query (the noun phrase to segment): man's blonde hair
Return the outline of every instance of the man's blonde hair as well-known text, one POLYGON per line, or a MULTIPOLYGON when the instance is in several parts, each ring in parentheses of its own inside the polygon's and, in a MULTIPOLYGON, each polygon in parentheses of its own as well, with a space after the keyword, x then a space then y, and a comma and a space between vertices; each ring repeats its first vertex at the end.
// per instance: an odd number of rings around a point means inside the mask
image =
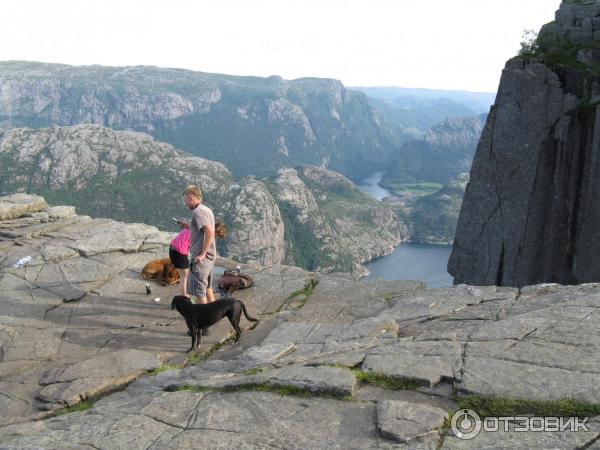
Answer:
POLYGON ((191 195, 196 197, 201 200, 202 200, 202 194, 201 190, 199 186, 193 185, 189 185, 183 190, 183 195, 191 195))

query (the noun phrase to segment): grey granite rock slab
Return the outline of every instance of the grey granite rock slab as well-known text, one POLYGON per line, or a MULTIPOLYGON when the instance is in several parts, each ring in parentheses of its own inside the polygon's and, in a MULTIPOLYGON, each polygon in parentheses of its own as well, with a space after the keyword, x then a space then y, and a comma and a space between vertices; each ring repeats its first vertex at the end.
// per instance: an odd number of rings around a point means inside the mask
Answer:
POLYGON ((107 416, 100 414, 76 413, 72 415, 64 416, 39 423, 26 423, 9 427, 4 432, 0 432, 0 444, 4 447, 60 449, 59 448, 87 449, 92 448, 113 448, 144 449, 149 447, 161 436, 165 437, 175 435, 178 430, 142 414, 136 414, 124 412, 117 412, 107 416))
POLYGON ((7 230, 4 224, 0 223, 0 235, 17 240, 25 240, 30 239, 51 233, 59 231, 71 225, 76 224, 87 223, 89 222, 89 218, 78 216, 46 222, 41 222, 39 218, 36 219, 32 218, 36 223, 24 224, 18 227, 11 227, 7 230))
POLYGON ((341 342, 348 341, 356 341, 362 338, 378 338, 384 334, 394 335, 398 332, 398 327, 395 321, 385 318, 369 318, 352 322, 345 325, 324 323, 318 324, 307 322, 284 322, 274 329, 263 342, 263 344, 278 343, 286 343, 293 342, 299 344, 326 344, 333 341, 341 342))
POLYGON ((114 352, 109 352, 87 360, 81 361, 63 368, 49 370, 39 382, 43 385, 72 381, 82 378, 95 378, 123 376, 132 371, 151 371, 162 363, 152 354, 142 351, 131 349, 114 352))
POLYGON ((495 397, 549 401, 567 399, 590 403, 600 403, 600 374, 592 373, 584 373, 574 370, 568 370, 533 364, 515 362, 484 357, 468 357, 464 359, 462 378, 461 382, 457 383, 457 389, 461 392, 491 397, 495 397))
POLYGON ((453 380, 460 372, 462 347, 460 343, 454 342, 434 341, 430 342, 424 341, 404 341, 389 345, 382 345, 368 351, 367 355, 362 365, 362 370, 401 379, 413 380, 431 386, 438 384, 444 379, 453 380))
POLYGON ((125 224, 117 222, 106 223, 106 226, 99 229, 91 229, 85 232, 74 242, 69 246, 84 256, 90 256, 98 254, 120 251, 127 252, 134 252, 140 250, 147 237, 158 232, 155 227, 142 224, 125 224))
POLYGON ((202 367, 209 370, 234 372, 235 371, 243 371, 247 369, 275 363, 277 360, 294 351, 295 347, 294 343, 276 343, 272 344, 266 344, 252 347, 247 350, 238 357, 232 360, 222 361, 215 359, 204 363, 202 367))
MULTIPOLYGON (((354 368, 359 366, 362 364, 367 353, 367 348, 360 350, 345 350, 330 352, 316 354, 309 357, 301 358, 290 358, 289 361, 302 362, 306 364, 321 365, 327 365, 344 366, 350 368, 354 368)), ((284 358, 281 362, 282 364, 288 361, 284 358)))
MULTIPOLYGON (((146 225, 123 224, 106 219, 94 219, 84 216, 71 216, 71 208, 28 213, 29 217, 0 222, 0 229, 13 232, 20 238, 14 242, 4 239, 0 251, 0 361, 0 382, 18 384, 20 396, 3 397, 5 415, 0 414, 0 424, 42 417, 50 410, 121 387, 157 365, 174 358, 181 362, 190 340, 182 317, 169 309, 170 298, 178 292, 179 286, 162 286, 151 282, 152 295, 145 295, 145 282, 139 274, 148 260, 167 256, 167 245, 172 233, 164 233, 146 225), (88 360, 101 360, 103 353, 133 350, 146 351, 158 360, 148 367, 123 373, 103 374, 102 370, 113 363, 99 364, 99 368, 84 366, 88 360), (79 366, 80 370, 68 381, 46 379, 47 374, 70 370, 79 366), (9 268, 17 259, 30 255, 33 260, 23 268, 9 268), (52 384, 40 387, 39 381, 52 384), (103 251, 90 257, 80 256, 103 251), (148 251, 137 251, 146 245, 148 251), (87 376, 98 371, 96 377, 87 376), (107 233, 113 234, 107 242, 107 233)), ((265 268, 248 266, 257 283, 257 287, 240 293, 251 314, 256 316, 258 311, 274 311, 285 305, 291 293, 306 286, 309 280, 319 277, 299 268, 283 266, 265 268)), ((266 348, 252 349, 244 359, 245 368, 280 358, 287 350, 272 350, 270 356, 263 352, 266 348)), ((231 327, 227 320, 213 326, 211 335, 201 346, 202 353, 231 334, 231 327)), ((160 390, 160 384, 150 383, 143 389, 160 390)), ((245 330, 249 326, 244 318, 241 325, 245 330)))
MULTIPOLYGON (((287 304, 290 300, 290 296, 295 292, 303 290, 313 280, 318 280, 320 275, 306 271, 298 267, 281 265, 275 265, 267 267, 248 267, 243 270, 254 278, 254 287, 244 290, 236 292, 234 296, 244 301, 248 299, 252 299, 255 308, 250 313, 259 314, 270 314, 279 311, 285 310, 287 304)), ((227 263, 225 259, 225 267, 231 267, 232 263, 227 263)))
POLYGON ((79 256, 79 253, 72 249, 66 246, 46 245, 40 250, 40 255, 45 262, 51 262, 58 261, 74 257, 79 256))
POLYGON ((43 211, 47 214, 50 221, 54 221, 59 219, 63 219, 72 217, 76 215, 75 208, 74 206, 51 206, 43 211))
POLYGON ((36 395, 37 399, 47 404, 46 409, 58 409, 62 407, 75 405, 82 401, 123 386, 135 379, 143 373, 158 367, 161 363, 155 356, 149 353, 136 350, 122 350, 114 352, 101 354, 87 360, 75 363, 63 368, 52 369, 43 374, 39 382, 44 386, 36 395))
POLYGON ((68 285, 83 291, 87 291, 96 287, 109 280, 115 274, 116 270, 114 267, 99 263, 86 258, 73 258, 65 260, 31 267, 26 266, 22 273, 27 280, 32 286, 39 287, 50 290, 68 285))
MULTIPOLYGON (((375 420, 375 407, 372 403, 350 402, 328 399, 315 399, 254 392, 230 393, 208 393, 174 392, 141 396, 137 400, 120 398, 83 413, 76 413, 36 423, 27 423, 0 428, 0 443, 3 447, 18 446, 39 446, 47 448, 84 445, 100 448, 249 448, 348 448, 352 449, 375 448, 381 449, 404 448, 402 444, 380 437, 375 420)), ((410 448, 435 449, 434 443, 418 443, 410 448)))
POLYGON ((126 375, 111 377, 82 377, 71 382, 57 383, 42 387, 36 395, 36 399, 44 403, 37 408, 53 411, 69 406, 74 406, 86 400, 120 388, 140 376, 143 371, 132 371, 126 375))
POLYGON ((437 442, 440 440, 440 430, 444 424, 444 420, 448 418, 448 414, 445 410, 435 407, 429 405, 395 400, 384 400, 377 402, 377 421, 379 430, 382 435, 403 443, 410 443, 418 440, 422 441, 437 442))
POLYGON ((144 251, 153 247, 159 248, 164 247, 169 247, 171 240, 178 234, 175 232, 171 232, 157 231, 159 232, 152 233, 147 236, 144 241, 144 251))
POLYGON ((30 392, 39 389, 38 383, 25 383, 22 381, 10 381, 0 380, 0 392, 3 392, 0 396, 0 411, 2 411, 2 419, 0 423, 5 424, 15 422, 24 417, 32 417, 37 415, 40 411, 32 401, 30 392))
POLYGON ((528 336, 533 340, 538 340, 550 343, 556 343, 568 345, 575 347, 584 347, 600 348, 600 335, 597 334, 598 324, 595 322, 587 320, 580 321, 566 320, 558 321, 547 321, 546 325, 537 329, 528 336))
POLYGON ((569 345, 539 341, 528 338, 522 341, 510 340, 502 340, 483 342, 470 342, 465 345, 465 357, 477 357, 492 358, 502 361, 509 361, 546 367, 562 369, 575 372, 600 374, 600 355, 597 347, 583 346, 576 347, 569 345))
POLYGON ((304 342, 314 331, 321 326, 317 324, 297 322, 286 322, 281 324, 269 334, 263 342, 263 345, 270 344, 304 343, 304 342))
POLYGON ((342 397, 353 395, 356 384, 356 379, 350 370, 338 367, 320 366, 315 367, 296 365, 291 365, 284 368, 266 372, 263 374, 267 379, 267 384, 275 386, 293 386, 310 392, 328 394, 342 397))
POLYGON ((413 338, 416 340, 423 340, 428 341, 437 340, 466 341, 472 332, 476 330, 480 325, 487 321, 477 320, 444 320, 444 318, 423 322, 417 322, 405 325, 400 328, 399 335, 404 338, 413 338))
POLYGON ((43 197, 21 193, 0 197, 0 220, 8 220, 20 217, 28 213, 40 211, 48 207, 46 202, 43 197))
MULTIPOLYGON (((382 295, 378 295, 368 284, 349 282, 347 278, 338 274, 333 274, 321 280, 302 309, 297 312, 290 320, 305 322, 314 322, 332 324, 347 324, 359 319, 372 317, 389 306, 382 295)), ((412 291, 415 287, 409 283, 407 289, 412 291)))
POLYGON ((40 360, 47 361, 51 360, 57 356, 62 342, 62 336, 65 331, 65 327, 45 322, 40 320, 14 317, 8 316, 0 316, 0 356, 3 363, 14 361, 40 360))
POLYGON ((271 363, 288 354, 294 350, 294 343, 283 343, 281 344, 266 344, 250 348, 240 356, 240 360, 251 364, 258 365, 271 363))
POLYGON ((275 362, 276 365, 282 366, 293 363, 322 363, 327 362, 353 366, 361 362, 365 355, 367 350, 379 344, 384 338, 395 338, 398 328, 395 321, 385 318, 370 318, 368 319, 361 319, 348 324, 320 324, 297 322, 284 322, 277 326, 263 341, 263 345, 284 344, 294 342, 295 346, 292 352, 275 362), (354 351, 350 357, 350 351, 354 351))
POLYGON ((474 330, 469 335, 469 341, 489 341, 509 339, 519 340, 529 335, 539 329, 541 329, 548 325, 548 321, 542 318, 528 317, 518 317, 516 318, 509 318, 504 320, 483 322, 474 330))
MULTIPOLYGON (((485 288, 460 285, 459 286, 440 288, 424 291, 415 296, 407 298, 402 301, 395 304, 392 308, 384 310, 380 313, 379 317, 391 318, 399 322, 424 321, 465 310, 468 306, 480 304, 484 301, 491 301, 498 293, 498 288, 492 287, 485 288)), ((501 293, 502 297, 507 294, 501 293)), ((509 297, 513 297, 511 293, 509 297)))
POLYGON ((513 426, 511 431, 481 432, 475 437, 467 440, 452 436, 446 436, 441 447, 441 450, 515 450, 547 449, 568 450, 591 449, 598 448, 598 438, 600 434, 600 427, 597 419, 588 420, 589 431, 581 430, 577 432, 568 431, 522 432, 515 431, 513 426))

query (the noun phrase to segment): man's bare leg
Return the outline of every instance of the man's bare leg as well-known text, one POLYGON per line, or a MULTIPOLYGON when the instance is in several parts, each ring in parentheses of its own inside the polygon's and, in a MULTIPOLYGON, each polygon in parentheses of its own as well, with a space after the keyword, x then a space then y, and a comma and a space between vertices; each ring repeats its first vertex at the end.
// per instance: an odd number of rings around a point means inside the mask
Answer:
POLYGON ((214 292, 212 288, 207 288, 207 303, 213 302, 215 301, 215 297, 214 292))

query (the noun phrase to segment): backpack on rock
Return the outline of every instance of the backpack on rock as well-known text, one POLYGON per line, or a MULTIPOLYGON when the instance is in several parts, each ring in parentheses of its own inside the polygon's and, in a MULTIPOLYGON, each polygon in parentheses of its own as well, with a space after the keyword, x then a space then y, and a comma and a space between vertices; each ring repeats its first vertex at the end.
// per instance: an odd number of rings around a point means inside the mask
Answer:
POLYGON ((240 273, 239 270, 226 269, 220 279, 218 285, 218 287, 225 295, 230 296, 234 291, 239 290, 250 288, 254 285, 253 278, 248 275, 240 273))

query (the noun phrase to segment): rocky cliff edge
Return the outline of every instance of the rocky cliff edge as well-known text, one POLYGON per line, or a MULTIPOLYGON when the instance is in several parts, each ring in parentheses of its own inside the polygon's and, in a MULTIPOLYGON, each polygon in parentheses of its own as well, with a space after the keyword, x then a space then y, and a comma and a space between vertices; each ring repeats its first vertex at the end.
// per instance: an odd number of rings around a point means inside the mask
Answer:
MULTIPOLYGON (((500 448, 592 448, 600 437, 600 424, 596 417, 600 403, 599 285, 562 286, 553 284, 516 288, 458 286, 428 290, 419 282, 358 281, 344 274, 321 275, 290 266, 242 266, 255 280, 255 287, 236 294, 261 321, 253 330, 243 321, 244 334, 238 346, 227 344, 232 329, 224 320, 214 327, 197 355, 184 355, 190 341, 182 317, 167 307, 178 286, 151 285, 152 295, 146 296, 140 270, 148 260, 165 256, 170 235, 148 226, 80 216, 70 207, 48 207, 40 197, 17 195, 0 200, 0 423, 1 448, 54 448, 77 447, 106 448, 414 448, 433 449, 500 448), (448 417, 460 407, 480 411, 500 401, 502 415, 521 415, 541 410, 547 415, 586 415, 589 432, 483 432, 470 441, 452 433, 448 417), (12 267, 23 256, 33 257, 22 267, 12 267)), ((218 259, 218 271, 236 262, 218 259)))

